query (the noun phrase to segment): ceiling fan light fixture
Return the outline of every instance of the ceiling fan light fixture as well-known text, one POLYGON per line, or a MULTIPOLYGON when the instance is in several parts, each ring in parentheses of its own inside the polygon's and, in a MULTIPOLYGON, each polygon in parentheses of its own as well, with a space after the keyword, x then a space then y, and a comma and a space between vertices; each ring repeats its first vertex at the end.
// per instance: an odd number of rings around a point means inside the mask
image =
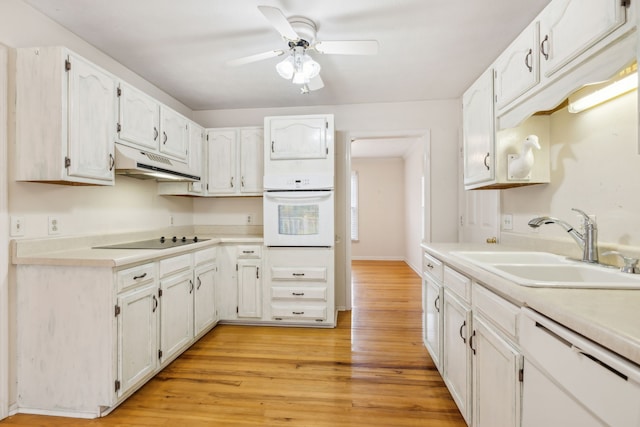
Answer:
POLYGON ((303 63, 302 67, 302 71, 309 80, 320 74, 321 68, 320 64, 315 61, 309 56, 305 54, 306 59, 303 63))
POLYGON ((284 60, 280 62, 276 65, 276 69, 279 75, 284 79, 291 80, 294 76, 295 69, 294 64, 293 58, 290 56, 284 60))

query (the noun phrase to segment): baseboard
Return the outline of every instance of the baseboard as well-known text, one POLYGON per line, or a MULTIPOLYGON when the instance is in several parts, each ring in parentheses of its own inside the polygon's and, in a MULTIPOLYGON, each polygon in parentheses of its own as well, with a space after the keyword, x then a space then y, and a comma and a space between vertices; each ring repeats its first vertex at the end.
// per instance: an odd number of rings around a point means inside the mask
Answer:
POLYGON ((405 261, 405 257, 387 257, 365 256, 352 256, 351 258, 352 260, 363 261, 405 261))

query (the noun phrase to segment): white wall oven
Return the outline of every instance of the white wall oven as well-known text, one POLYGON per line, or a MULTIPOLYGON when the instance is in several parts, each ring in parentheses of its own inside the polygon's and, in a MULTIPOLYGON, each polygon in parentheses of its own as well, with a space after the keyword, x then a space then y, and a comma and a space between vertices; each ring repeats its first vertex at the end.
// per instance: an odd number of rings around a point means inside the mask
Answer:
POLYGON ((264 193, 264 242, 265 246, 286 247, 334 247, 334 192, 330 190, 304 191, 288 190, 290 191, 268 191, 264 193))

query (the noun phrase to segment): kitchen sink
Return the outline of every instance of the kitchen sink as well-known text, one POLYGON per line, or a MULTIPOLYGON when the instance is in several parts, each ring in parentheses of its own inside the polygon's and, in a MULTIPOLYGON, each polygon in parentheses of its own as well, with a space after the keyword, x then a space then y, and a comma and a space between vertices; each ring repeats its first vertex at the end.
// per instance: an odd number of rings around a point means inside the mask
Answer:
POLYGON ((620 272, 617 268, 601 265, 585 263, 547 252, 485 251, 458 251, 451 254, 522 286, 537 287, 570 288, 621 289, 640 289, 640 274, 629 274, 620 272))

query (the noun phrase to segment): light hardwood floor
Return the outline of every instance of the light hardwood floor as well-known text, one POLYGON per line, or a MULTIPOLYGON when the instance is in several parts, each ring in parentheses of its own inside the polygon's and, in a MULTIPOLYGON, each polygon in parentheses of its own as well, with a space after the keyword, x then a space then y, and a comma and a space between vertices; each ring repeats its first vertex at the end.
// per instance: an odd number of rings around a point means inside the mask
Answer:
POLYGON ((336 329, 280 328, 221 325, 214 329, 109 415, 97 420, 80 420, 67 418, 19 415, 0 421, 1 426, 341 426, 466 426, 422 343, 421 332, 421 279, 403 262, 353 261, 353 311, 340 313, 336 329))

